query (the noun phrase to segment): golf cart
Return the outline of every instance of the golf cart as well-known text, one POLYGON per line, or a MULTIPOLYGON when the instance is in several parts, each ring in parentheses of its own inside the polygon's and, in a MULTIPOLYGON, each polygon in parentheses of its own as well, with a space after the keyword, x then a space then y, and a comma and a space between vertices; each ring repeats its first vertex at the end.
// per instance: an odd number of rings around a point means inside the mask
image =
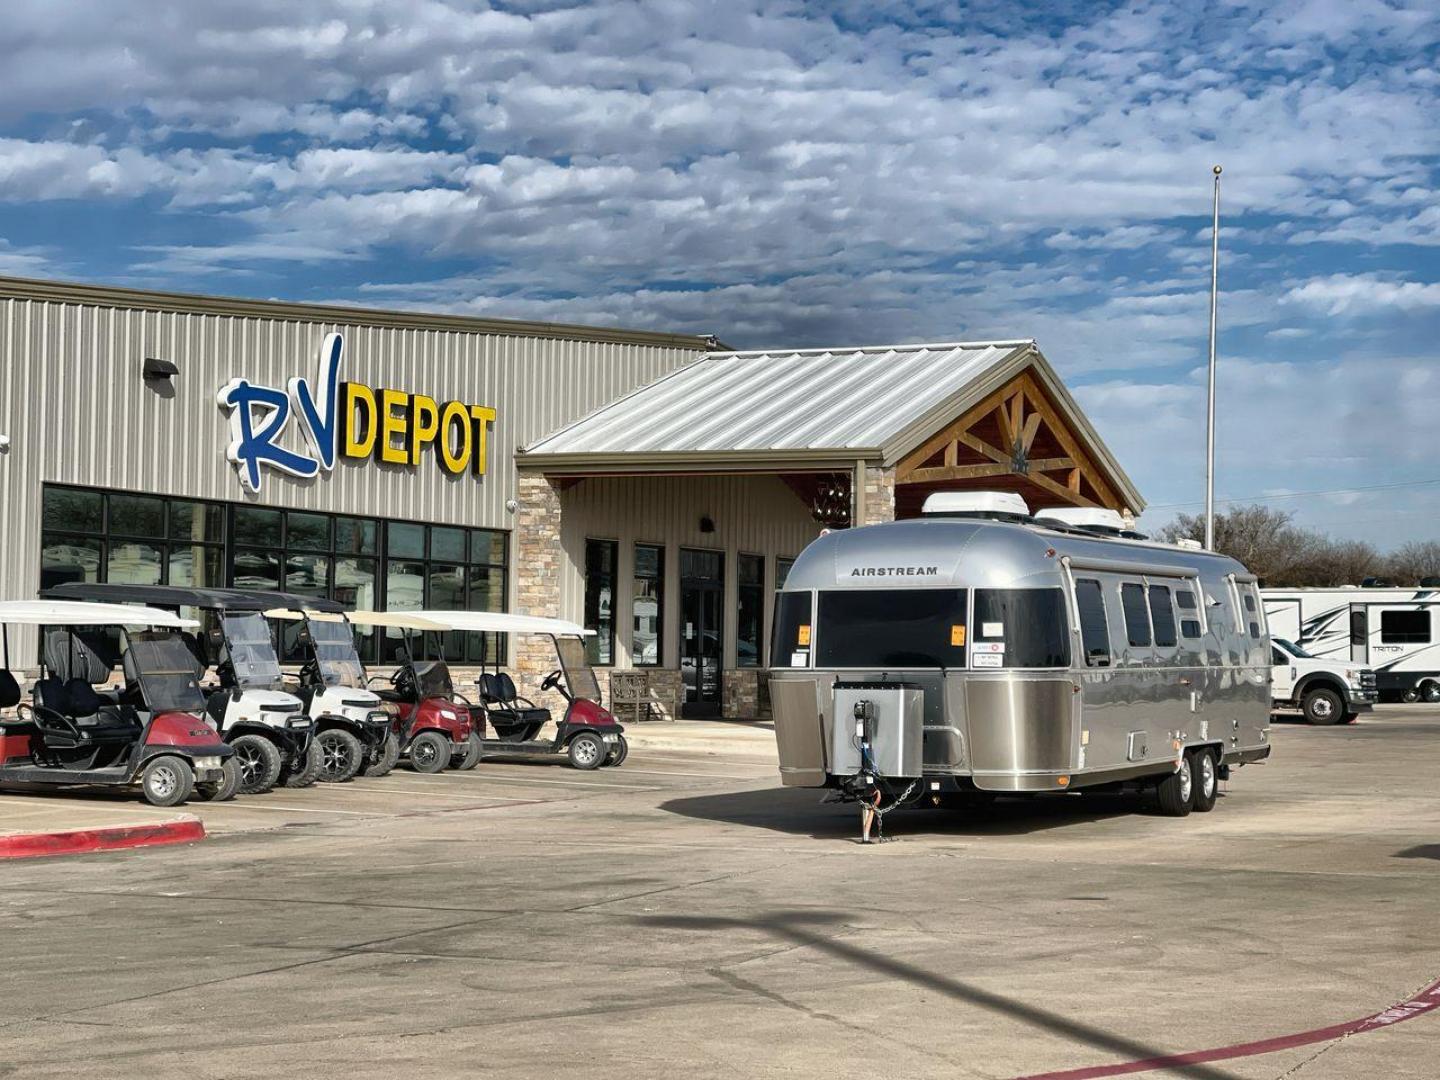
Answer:
MULTIPOLYGON (((459 770, 473 769, 480 759, 480 740, 473 728, 470 703, 457 695, 445 660, 415 660, 406 637, 406 645, 400 649, 399 662, 390 679, 390 690, 379 690, 380 697, 396 711, 392 729, 398 740, 399 755, 418 773, 436 773, 448 767, 459 770)), ((426 618, 423 613, 358 611, 349 614, 350 619, 359 624, 417 632, 422 637, 427 632, 443 632, 450 627, 426 618)))
POLYGON ((355 644, 353 628, 338 604, 311 598, 289 597, 291 604, 266 610, 265 617, 298 627, 298 642, 306 657, 300 668, 297 694, 315 725, 315 741, 320 753, 319 779, 326 782, 347 782, 362 771, 370 778, 388 774, 400 756, 399 737, 391 730, 395 711, 368 687, 368 679, 355 644))
POLYGON ((89 785, 121 787, 139 783, 145 799, 155 806, 176 806, 195 794, 213 802, 234 798, 240 776, 232 751, 204 715, 205 702, 194 673, 195 661, 179 631, 197 628, 198 623, 158 609, 123 605, 44 600, 0 602, 0 636, 3 640, 4 668, 0 670, 0 707, 16 709, 16 715, 0 718, 0 782, 16 785, 89 785), (20 687, 10 668, 8 626, 29 625, 45 628, 43 674, 32 689, 32 702, 23 702, 20 687), (97 689, 107 683, 118 658, 128 684, 122 692, 97 689), (121 630, 122 652, 117 648, 114 630, 121 630))
POLYGON ((312 739, 313 725, 298 697, 283 691, 284 681, 270 628, 262 612, 273 604, 262 594, 231 589, 77 582, 55 586, 42 594, 48 598, 111 603, 137 603, 168 610, 195 608, 205 613, 206 631, 191 641, 199 678, 213 662, 218 682, 202 688, 207 697, 206 711, 234 752, 241 776, 240 794, 266 793, 278 784, 294 789, 314 784, 320 769, 322 755, 312 739))
POLYGON ((542 729, 553 720, 551 712, 520 696, 510 675, 501 670, 497 659, 494 672, 485 672, 486 661, 482 652, 482 673, 478 680, 479 704, 470 708, 475 724, 485 730, 478 741, 483 754, 566 755, 572 767, 585 770, 622 764, 629 751, 623 728, 602 705, 598 681, 585 653, 584 637, 595 632, 563 620, 499 613, 430 610, 414 613, 449 630, 483 633, 530 634, 550 637, 555 647, 560 666, 544 677, 540 691, 556 690, 567 702, 563 718, 557 721, 553 738, 540 737, 542 729))

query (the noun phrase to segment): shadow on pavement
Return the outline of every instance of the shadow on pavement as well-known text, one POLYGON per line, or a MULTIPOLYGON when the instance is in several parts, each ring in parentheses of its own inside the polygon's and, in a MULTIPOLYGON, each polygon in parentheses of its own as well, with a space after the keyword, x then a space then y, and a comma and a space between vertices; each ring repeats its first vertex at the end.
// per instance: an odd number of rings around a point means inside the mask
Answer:
POLYGON ((1397 852, 1393 857, 1411 859, 1425 859, 1440 860, 1440 843, 1414 846, 1397 852))
MULTIPOLYGON (((997 800, 989 806, 961 810, 921 807, 898 810, 885 817, 885 833, 890 836, 913 834, 978 837, 1028 834, 1142 812, 1145 804, 1138 797, 1103 794, 1086 794, 997 800)), ((859 811, 855 804, 822 804, 820 789, 779 788, 719 793, 672 799, 661 804, 661 810, 681 816, 822 839, 858 837, 859 811)))
MULTIPOLYGON (((1134 1060, 1147 1060, 1163 1056, 1167 1051, 973 985, 824 934, 821 928, 846 921, 846 914, 834 912, 780 913, 748 919, 696 916, 666 916, 637 918, 638 923, 706 932, 759 929, 793 945, 810 948, 891 979, 897 979, 981 1009, 1011 1017, 1084 1046, 1134 1060)), ((1202 1064, 1175 1064, 1168 1067, 1168 1074, 1204 1080, 1233 1080, 1233 1075, 1202 1064)))

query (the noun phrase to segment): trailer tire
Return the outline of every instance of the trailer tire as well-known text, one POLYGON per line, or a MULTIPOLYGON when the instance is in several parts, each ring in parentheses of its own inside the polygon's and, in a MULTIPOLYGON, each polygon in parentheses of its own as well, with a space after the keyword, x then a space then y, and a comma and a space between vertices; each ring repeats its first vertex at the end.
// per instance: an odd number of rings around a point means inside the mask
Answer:
POLYGON ((1191 757, 1192 781, 1192 808, 1195 812, 1204 813, 1211 811, 1215 807, 1218 796, 1218 768, 1213 750, 1203 749, 1191 757))
POLYGON ((453 770, 466 771, 474 769, 481 759, 481 741, 478 735, 473 732, 468 736, 464 752, 453 753, 448 766, 453 770))
POLYGON ((240 781, 240 769, 233 756, 223 763, 222 768, 223 776, 220 782, 195 783, 195 793, 201 800, 209 802, 221 802, 233 800, 238 792, 240 781))
POLYGON ((1303 697, 1301 707, 1306 720, 1313 725, 1327 726, 1337 724, 1345 714, 1344 703, 1339 692, 1325 686, 1318 686, 1306 691, 1303 697))
POLYGON ((318 779, 323 759, 320 748, 316 740, 312 738, 307 747, 303 760, 297 769, 294 755, 285 765, 280 776, 280 785, 288 789, 297 789, 312 786, 318 779))
POLYGON ((244 734, 235 738, 231 743, 240 776, 239 793, 247 795, 261 794, 270 791, 278 781, 282 765, 282 760, 279 750, 271 740, 259 734, 244 734))
POLYGON ((1414 703, 1418 701, 1420 697, 1419 690, 1414 686, 1408 687, 1401 691, 1400 696, 1400 700, 1405 703, 1414 703))
POLYGON ((380 757, 377 761, 366 766, 363 771, 364 776, 368 778, 378 778, 389 774, 394 768, 398 761, 400 752, 398 736, 391 731, 386 737, 382 745, 380 757))
POLYGON ((363 762, 363 754, 360 742, 353 734, 342 728, 336 727, 326 729, 318 734, 315 740, 320 747, 322 758, 319 780, 328 783, 341 783, 350 781, 360 769, 363 762))
POLYGON ((193 770, 187 761, 175 755, 160 755, 150 760, 144 768, 141 779, 142 791, 147 802, 157 807, 170 807, 182 804, 191 797, 194 787, 193 770))
POLYGON ((622 734, 614 747, 607 755, 603 763, 607 767, 615 767, 621 765, 628 755, 628 742, 622 734))
POLYGON ((1191 813, 1193 799, 1193 787, 1192 758, 1183 757, 1177 770, 1159 781, 1155 788, 1155 795, 1159 811, 1163 816, 1182 817, 1191 813))
POLYGON ((1440 703, 1440 683, 1433 680, 1428 680, 1421 684, 1419 690, 1420 697, 1423 702, 1431 704, 1440 703))
POLYGON ((570 763, 574 768, 584 771, 596 769, 604 762, 607 752, 601 737, 590 731, 583 731, 572 739, 567 749, 567 753, 570 763))
POLYGON ((412 770, 420 773, 433 774, 442 771, 450 761, 451 755, 448 739, 436 731, 424 731, 411 742, 409 749, 409 759, 412 770))

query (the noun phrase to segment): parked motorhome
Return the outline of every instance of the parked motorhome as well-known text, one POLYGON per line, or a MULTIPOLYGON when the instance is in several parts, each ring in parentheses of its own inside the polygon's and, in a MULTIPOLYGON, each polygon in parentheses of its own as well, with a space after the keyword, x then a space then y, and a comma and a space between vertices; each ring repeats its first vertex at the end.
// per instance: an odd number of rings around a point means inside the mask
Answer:
POLYGON ((782 778, 786 785, 833 788, 869 800, 872 787, 893 799, 908 791, 942 804, 994 793, 1058 792, 1121 784, 1154 789, 1162 811, 1176 816, 1214 806, 1218 782, 1234 768, 1269 756, 1270 645, 1254 576, 1233 558, 1137 538, 1120 522, 1033 519, 1019 496, 994 493, 941 493, 928 498, 923 517, 826 534, 809 545, 792 566, 777 602, 771 686, 782 778))
POLYGON ((1295 642, 1314 657, 1372 668, 1381 700, 1440 702, 1440 589, 1428 587, 1346 587, 1261 590, 1266 613, 1275 634, 1295 642))

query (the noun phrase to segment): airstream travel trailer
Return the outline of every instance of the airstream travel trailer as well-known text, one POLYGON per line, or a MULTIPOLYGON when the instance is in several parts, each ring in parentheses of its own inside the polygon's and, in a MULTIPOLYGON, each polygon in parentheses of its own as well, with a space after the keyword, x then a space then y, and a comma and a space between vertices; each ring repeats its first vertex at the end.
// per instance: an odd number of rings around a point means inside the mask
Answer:
POLYGON ((1154 789, 1161 811, 1177 816, 1214 807, 1218 783, 1232 768, 1269 756, 1270 646, 1254 577, 1234 560, 1204 551, 1131 538, 1116 515, 1112 524, 1033 519, 1019 496, 1000 493, 932 494, 920 518, 831 533, 811 543, 793 565, 775 605, 771 689, 782 777, 786 785, 834 788, 867 802, 913 794, 944 805, 989 793, 1059 792, 1122 784, 1154 789))

